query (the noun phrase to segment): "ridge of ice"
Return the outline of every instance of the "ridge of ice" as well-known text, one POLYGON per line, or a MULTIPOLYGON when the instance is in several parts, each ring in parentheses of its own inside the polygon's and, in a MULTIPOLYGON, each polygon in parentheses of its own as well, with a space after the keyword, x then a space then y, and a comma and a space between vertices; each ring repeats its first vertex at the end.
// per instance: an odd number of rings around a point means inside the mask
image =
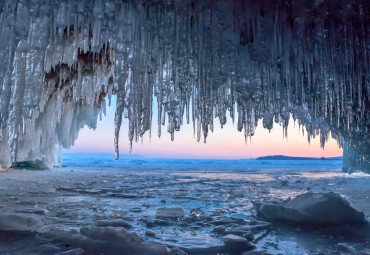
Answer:
POLYGON ((61 163, 61 149, 70 147, 77 137, 80 129, 86 124, 94 129, 98 115, 104 113, 106 94, 109 102, 112 94, 117 94, 115 125, 115 138, 116 158, 119 154, 118 142, 122 116, 128 119, 130 143, 139 140, 145 132, 151 130, 153 95, 158 106, 158 135, 161 136, 161 126, 166 124, 172 140, 184 121, 193 123, 197 139, 206 141, 208 132, 213 130, 214 119, 218 118, 221 124, 225 124, 227 113, 237 124, 237 130, 244 131, 246 138, 253 136, 258 120, 263 118, 263 126, 271 130, 273 121, 287 127, 290 113, 305 127, 309 138, 319 135, 323 147, 330 131, 341 145, 346 145, 345 168, 370 169, 370 118, 369 49, 370 39, 369 14, 370 4, 367 0, 311 1, 230 1, 185 1, 175 0, 157 1, 79 0, 48 1, 2 0, 0 7, 0 166, 7 168, 14 162, 40 160, 47 168, 61 163))

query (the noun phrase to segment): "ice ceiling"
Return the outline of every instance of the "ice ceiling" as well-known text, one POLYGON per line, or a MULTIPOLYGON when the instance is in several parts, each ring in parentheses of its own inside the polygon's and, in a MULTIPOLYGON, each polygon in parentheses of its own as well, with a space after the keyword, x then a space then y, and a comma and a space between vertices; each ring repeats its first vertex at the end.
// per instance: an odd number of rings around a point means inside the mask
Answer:
POLYGON ((206 139, 208 131, 212 131, 215 118, 223 125, 228 113, 237 123, 237 129, 244 132, 246 137, 253 135, 258 119, 263 118, 263 127, 271 129, 274 121, 286 127, 291 113, 305 128, 310 137, 320 136, 323 146, 330 130, 344 148, 344 167, 349 170, 358 168, 366 171, 370 170, 370 56, 370 2, 366 0, 252 0, 246 1, 222 0, 216 1, 170 0, 136 1, 124 0, 96 1, 0 0, 0 165, 5 169, 15 162, 29 161, 42 166, 50 167, 61 163, 61 149, 72 145, 84 124, 95 127, 98 115, 104 112, 106 100, 116 93, 115 142, 117 157, 119 132, 123 116, 128 119, 130 142, 139 140, 151 128, 153 103, 158 104, 158 128, 164 125, 173 138, 183 122, 192 122, 198 139, 206 139))

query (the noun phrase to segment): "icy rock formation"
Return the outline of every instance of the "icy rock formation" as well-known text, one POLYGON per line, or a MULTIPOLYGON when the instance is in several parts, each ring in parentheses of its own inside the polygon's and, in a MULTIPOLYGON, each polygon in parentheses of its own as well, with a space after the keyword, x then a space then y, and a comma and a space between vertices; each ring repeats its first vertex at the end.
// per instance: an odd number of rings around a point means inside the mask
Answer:
POLYGON ((369 12, 370 3, 366 0, 291 0, 205 1, 161 0, 157 1, 79 0, 48 1, 36 0, 0 0, 0 166, 9 167, 13 162, 38 161, 48 167, 60 163, 60 148, 72 146, 82 125, 95 126, 97 115, 104 110, 106 95, 117 94, 115 144, 117 158, 119 132, 123 116, 128 119, 130 143, 141 138, 143 134, 151 129, 153 93, 158 105, 158 135, 161 135, 161 126, 166 124, 172 138, 183 122, 192 120, 198 141, 213 129, 214 119, 218 118, 221 124, 225 124, 227 114, 237 121, 238 131, 244 130, 246 137, 253 136, 258 119, 263 118, 263 127, 271 129, 274 121, 287 128, 290 113, 305 127, 309 137, 320 135, 323 147, 330 131, 345 147, 345 168, 370 170, 370 155, 369 12))
MULTIPOLYGON (((97 246, 97 249, 91 249, 95 252, 100 251, 107 251, 111 254, 147 254, 170 255, 186 255, 186 253, 177 248, 172 249, 163 244, 147 241, 138 236, 135 232, 128 232, 125 228, 121 227, 84 227, 80 229, 80 233, 89 239, 85 239, 85 243, 89 244, 89 248, 97 246)), ((73 242, 82 238, 77 236, 73 242)), ((83 239, 78 242, 83 243, 83 239)))
POLYGON ((315 193, 307 192, 296 197, 289 201, 284 205, 270 203, 266 203, 256 206, 257 212, 259 215, 271 221, 279 222, 283 221, 295 224, 303 224, 313 226, 339 225, 358 224, 365 224, 366 222, 365 217, 363 212, 358 212, 357 210, 350 206, 349 202, 343 198, 339 194, 331 193, 315 193))

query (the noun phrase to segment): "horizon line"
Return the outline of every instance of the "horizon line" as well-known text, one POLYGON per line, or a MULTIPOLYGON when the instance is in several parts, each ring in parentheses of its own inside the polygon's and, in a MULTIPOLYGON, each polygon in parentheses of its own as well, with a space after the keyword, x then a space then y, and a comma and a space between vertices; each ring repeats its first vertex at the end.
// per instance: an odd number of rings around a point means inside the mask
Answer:
MULTIPOLYGON (((228 157, 223 158, 219 157, 202 157, 180 156, 151 156, 134 153, 133 154, 129 153, 123 153, 118 155, 125 157, 138 157, 152 159, 204 159, 235 160, 252 159, 256 159, 261 157, 278 156, 296 158, 309 158, 313 159, 328 158, 341 158, 344 156, 342 155, 332 156, 328 157, 322 156, 294 156, 290 155, 274 154, 269 154, 253 157, 234 158, 228 157)), ((62 155, 69 154, 101 154, 112 155, 114 159, 114 153, 112 152, 86 152, 80 151, 82 152, 73 152, 67 151, 62 153, 64 154, 62 155)))

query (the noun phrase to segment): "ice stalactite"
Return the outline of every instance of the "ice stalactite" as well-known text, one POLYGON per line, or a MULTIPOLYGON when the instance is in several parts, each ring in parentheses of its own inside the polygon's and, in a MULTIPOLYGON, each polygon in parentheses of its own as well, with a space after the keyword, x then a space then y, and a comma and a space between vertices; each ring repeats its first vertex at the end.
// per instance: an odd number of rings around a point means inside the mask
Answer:
POLYGON ((369 15, 370 3, 365 0, 313 1, 297 0, 277 1, 269 0, 229 1, 182 1, 178 0, 158 1, 78 1, 0 0, 0 98, 0 165, 8 167, 12 162, 40 160, 50 167, 56 159, 53 152, 55 147, 70 147, 76 138, 79 130, 86 123, 94 126, 105 96, 117 95, 115 126, 116 158, 119 154, 118 146, 119 132, 123 117, 128 119, 130 143, 138 140, 152 127, 153 94, 158 106, 158 136, 162 133, 161 126, 166 125, 172 139, 183 123, 192 121, 198 140, 206 139, 208 132, 213 130, 214 120, 218 119, 222 126, 228 113, 237 123, 237 130, 244 131, 246 138, 253 135, 259 119, 263 119, 263 126, 271 130, 274 121, 286 128, 291 114, 306 128, 309 137, 320 135, 323 147, 330 130, 352 156, 346 168, 370 169, 370 113, 369 54, 370 40, 369 15))
POLYGON ((96 127, 96 117, 105 104, 104 95, 112 91, 113 66, 110 61, 112 53, 107 43, 103 45, 95 52, 91 52, 90 28, 88 24, 78 28, 72 24, 65 26, 64 19, 68 24, 67 3, 61 3, 60 8, 54 9, 50 3, 22 1, 8 1, 1 6, 0 49, 1 60, 0 67, 1 100, 0 105, 0 145, 2 149, 0 155, 0 166, 8 167, 15 162, 31 161, 42 167, 50 167, 61 163, 61 147, 70 147, 76 138, 80 129, 86 124, 92 127, 96 127))

